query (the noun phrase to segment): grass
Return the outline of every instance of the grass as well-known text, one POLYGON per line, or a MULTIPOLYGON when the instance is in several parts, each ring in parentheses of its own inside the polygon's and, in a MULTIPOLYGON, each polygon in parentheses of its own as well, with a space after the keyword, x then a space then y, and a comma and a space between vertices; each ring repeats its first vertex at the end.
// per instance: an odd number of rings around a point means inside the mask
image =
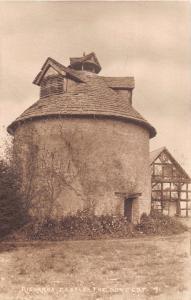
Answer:
POLYGON ((152 237, 136 239, 104 240, 92 240, 49 242, 42 241, 19 243, 12 243, 4 242, 0 244, 0 265, 1 275, 0 286, 1 290, 0 295, 0 300, 6 300, 15 299, 20 300, 69 299, 101 299, 107 300, 126 299, 138 299, 147 300, 156 299, 191 300, 186 296, 190 292, 188 287, 189 279, 190 250, 189 233, 185 233, 181 235, 176 235, 170 238, 166 237, 152 237))

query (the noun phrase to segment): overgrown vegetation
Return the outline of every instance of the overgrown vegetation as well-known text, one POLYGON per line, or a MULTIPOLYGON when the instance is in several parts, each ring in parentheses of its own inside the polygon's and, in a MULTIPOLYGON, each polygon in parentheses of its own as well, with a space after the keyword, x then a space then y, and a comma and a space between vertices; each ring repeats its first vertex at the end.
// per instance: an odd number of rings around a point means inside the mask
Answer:
POLYGON ((22 206, 21 195, 19 191, 17 178, 13 167, 7 161, 2 159, 0 162, 0 239, 7 234, 23 225, 26 215, 24 210, 22 206))
POLYGON ((25 226, 17 233, 13 235, 16 238, 22 237, 31 240, 54 240, 77 239, 93 239, 107 237, 132 237, 134 234, 134 226, 123 216, 118 216, 106 215, 98 216, 94 215, 88 211, 78 211, 76 215, 69 215, 64 217, 58 221, 52 219, 48 219, 42 223, 30 223, 25 226))
POLYGON ((144 213, 141 217, 140 224, 138 224, 137 229, 139 232, 143 232, 144 234, 155 235, 165 235, 176 234, 181 233, 187 230, 187 227, 180 222, 176 219, 172 217, 167 216, 157 211, 151 211, 150 215, 148 215, 144 213))
POLYGON ((0 239, 1 239, 8 234, 16 230, 22 226, 27 222, 27 214, 24 208, 23 195, 22 197, 20 186, 20 182, 17 169, 13 161, 13 145, 12 140, 8 135, 4 142, 2 148, 0 148, 0 239))
POLYGON ((136 226, 129 222, 125 216, 112 216, 110 215, 96 216, 86 211, 79 212, 75 215, 69 215, 64 217, 59 221, 48 219, 42 223, 29 223, 9 237, 10 239, 33 240, 47 240, 90 239, 117 238, 127 238, 138 237, 146 235, 168 235, 182 233, 187 230, 187 227, 175 219, 158 213, 159 212, 153 212, 149 215, 143 214, 141 218, 140 223, 136 226))

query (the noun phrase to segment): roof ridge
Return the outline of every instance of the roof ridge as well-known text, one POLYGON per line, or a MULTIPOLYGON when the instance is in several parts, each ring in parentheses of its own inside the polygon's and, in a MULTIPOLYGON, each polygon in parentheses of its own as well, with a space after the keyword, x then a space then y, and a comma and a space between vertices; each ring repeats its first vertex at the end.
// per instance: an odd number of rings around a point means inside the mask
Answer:
POLYGON ((163 150, 161 152, 166 149, 168 149, 164 146, 159 148, 158 148, 154 150, 150 151, 150 153, 157 151, 163 150))
POLYGON ((71 68, 67 67, 66 67, 62 64, 58 62, 54 59, 50 57, 48 57, 45 62, 41 68, 40 72, 37 75, 33 81, 34 84, 39 85, 41 80, 43 77, 43 76, 47 70, 48 67, 51 66, 53 68, 62 75, 63 75, 61 71, 63 71, 73 77, 80 81, 83 81, 79 78, 78 78, 71 68), (55 67, 56 65, 57 67, 57 68, 55 67))
POLYGON ((132 76, 111 77, 107 76, 102 76, 103 80, 106 82, 109 87, 113 88, 129 89, 133 89, 135 86, 134 77, 132 76))

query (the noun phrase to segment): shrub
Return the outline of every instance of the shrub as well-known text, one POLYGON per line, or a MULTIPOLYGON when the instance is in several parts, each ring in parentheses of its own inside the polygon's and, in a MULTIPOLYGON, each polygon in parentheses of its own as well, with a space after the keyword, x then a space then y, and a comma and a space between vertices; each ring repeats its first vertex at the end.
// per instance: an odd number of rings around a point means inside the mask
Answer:
POLYGON ((165 235, 176 234, 181 233, 187 230, 187 227, 180 222, 176 219, 172 217, 167 216, 157 211, 152 211, 150 215, 145 214, 145 213, 141 215, 140 223, 136 226, 136 230, 145 234, 160 235, 165 235))
POLYGON ((12 231, 14 229, 16 229, 23 225, 24 219, 25 214, 22 207, 21 198, 19 191, 17 179, 13 168, 9 163, 4 160, 1 159, 0 162, 0 238, 1 238, 12 231))
POLYGON ((61 220, 57 221, 49 219, 42 223, 32 223, 25 226, 18 233, 15 233, 14 237, 19 238, 23 237, 24 239, 33 240, 39 239, 44 240, 54 240, 77 239, 93 239, 107 237, 111 237, 115 238, 122 237, 132 237, 134 233, 133 232, 133 225, 127 221, 126 217, 122 216, 115 216, 107 215, 97 216, 92 214, 87 211, 79 212, 75 215, 69 215, 62 218, 61 220))
POLYGON ((141 218, 140 223, 136 226, 129 222, 126 217, 119 215, 118 216, 108 215, 97 216, 87 211, 80 211, 75 215, 70 215, 63 217, 60 221, 56 220, 48 219, 42 223, 29 223, 23 227, 17 232, 8 238, 12 239, 13 238, 24 240, 56 240, 79 239, 125 238, 131 238, 135 236, 150 235, 167 235, 181 233, 188 229, 183 225, 173 218, 154 212, 149 215, 143 214, 141 218))

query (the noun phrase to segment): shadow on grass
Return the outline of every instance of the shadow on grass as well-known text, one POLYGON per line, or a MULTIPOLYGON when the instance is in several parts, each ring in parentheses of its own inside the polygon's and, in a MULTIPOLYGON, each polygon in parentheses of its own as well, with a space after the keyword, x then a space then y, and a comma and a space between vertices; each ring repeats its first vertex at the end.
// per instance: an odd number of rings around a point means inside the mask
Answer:
POLYGON ((17 250, 17 245, 14 243, 2 243, 1 241, 0 246, 0 253, 7 252, 9 252, 17 250))

